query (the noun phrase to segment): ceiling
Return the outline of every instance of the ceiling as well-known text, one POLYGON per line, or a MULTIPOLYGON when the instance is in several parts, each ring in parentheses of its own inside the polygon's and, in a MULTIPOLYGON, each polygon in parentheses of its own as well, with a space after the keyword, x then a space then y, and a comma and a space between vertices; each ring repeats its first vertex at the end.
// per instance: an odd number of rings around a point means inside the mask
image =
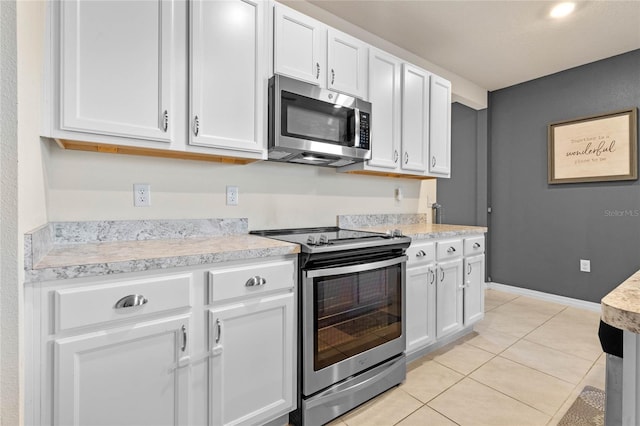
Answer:
POLYGON ((488 90, 495 90, 640 48, 640 0, 625 1, 607 0, 578 2, 573 14, 558 20, 548 18, 549 10, 556 3, 548 1, 513 0, 509 1, 457 0, 442 1, 422 0, 309 0, 313 4, 409 51, 488 90))

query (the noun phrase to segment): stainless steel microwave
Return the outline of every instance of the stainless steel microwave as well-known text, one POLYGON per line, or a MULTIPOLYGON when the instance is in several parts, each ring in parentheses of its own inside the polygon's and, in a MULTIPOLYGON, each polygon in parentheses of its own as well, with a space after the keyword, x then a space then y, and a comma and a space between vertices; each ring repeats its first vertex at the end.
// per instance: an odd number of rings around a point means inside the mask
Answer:
POLYGON ((321 88, 311 84, 276 74, 269 82, 269 134, 268 138, 269 160, 333 167, 339 167, 363 161, 371 157, 371 103, 341 93, 321 88))

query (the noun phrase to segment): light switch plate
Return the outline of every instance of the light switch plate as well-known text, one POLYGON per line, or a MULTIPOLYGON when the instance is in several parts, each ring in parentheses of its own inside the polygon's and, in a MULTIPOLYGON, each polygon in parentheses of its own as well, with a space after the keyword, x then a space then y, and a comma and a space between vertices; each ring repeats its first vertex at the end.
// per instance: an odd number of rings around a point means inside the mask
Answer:
POLYGON ((583 272, 590 272, 590 260, 580 259, 580 271, 583 272))

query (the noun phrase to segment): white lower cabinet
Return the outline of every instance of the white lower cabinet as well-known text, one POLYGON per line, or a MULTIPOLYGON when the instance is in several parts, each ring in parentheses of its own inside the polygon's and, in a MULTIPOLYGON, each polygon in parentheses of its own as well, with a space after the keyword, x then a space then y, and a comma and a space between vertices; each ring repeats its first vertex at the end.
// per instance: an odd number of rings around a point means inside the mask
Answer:
POLYGON ((484 317, 484 291, 483 287, 485 272, 485 255, 478 255, 471 257, 465 258, 464 263, 464 325, 477 322, 484 317))
POLYGON ((210 421, 212 425, 262 424, 272 419, 279 414, 286 413, 293 409, 294 403, 292 383, 294 379, 293 362, 294 351, 293 340, 294 296, 292 292, 279 295, 249 300, 212 308, 210 312, 210 338, 211 342, 210 373, 210 421))
POLYGON ((436 337, 440 338, 460 330, 463 328, 463 309, 462 278, 462 273, 463 261, 461 259, 439 263, 437 266, 436 275, 436 303, 437 307, 436 332, 436 337))
POLYGON ((171 270, 125 273, 116 276, 63 280, 28 284, 25 289, 25 384, 25 425, 108 425, 153 426, 176 425, 261 425, 281 418, 295 409, 296 335, 295 285, 297 278, 296 255, 253 260, 241 260, 197 267, 184 267, 171 270))
POLYGON ((406 337, 407 343, 406 352, 410 357, 426 353, 444 339, 466 329, 484 317, 484 240, 483 235, 464 238, 426 241, 415 240, 407 250, 406 299, 406 337))
POLYGON ((188 423, 187 410, 188 382, 189 375, 187 337, 190 315, 185 315, 113 329, 107 329, 71 337, 62 338, 54 340, 54 377, 53 408, 55 425, 182 425, 188 423))
POLYGON ((434 342, 436 337, 436 301, 435 299, 436 293, 434 265, 407 269, 406 290, 406 308, 407 316, 406 337, 407 353, 428 345, 434 342))

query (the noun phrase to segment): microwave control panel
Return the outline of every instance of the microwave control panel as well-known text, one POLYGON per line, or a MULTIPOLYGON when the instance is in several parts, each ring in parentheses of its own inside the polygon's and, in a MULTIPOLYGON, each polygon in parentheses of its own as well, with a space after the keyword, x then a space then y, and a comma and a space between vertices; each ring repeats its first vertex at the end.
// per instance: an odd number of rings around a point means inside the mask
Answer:
POLYGON ((359 143, 359 147, 363 149, 370 149, 370 114, 365 112, 359 111, 360 116, 359 143))

